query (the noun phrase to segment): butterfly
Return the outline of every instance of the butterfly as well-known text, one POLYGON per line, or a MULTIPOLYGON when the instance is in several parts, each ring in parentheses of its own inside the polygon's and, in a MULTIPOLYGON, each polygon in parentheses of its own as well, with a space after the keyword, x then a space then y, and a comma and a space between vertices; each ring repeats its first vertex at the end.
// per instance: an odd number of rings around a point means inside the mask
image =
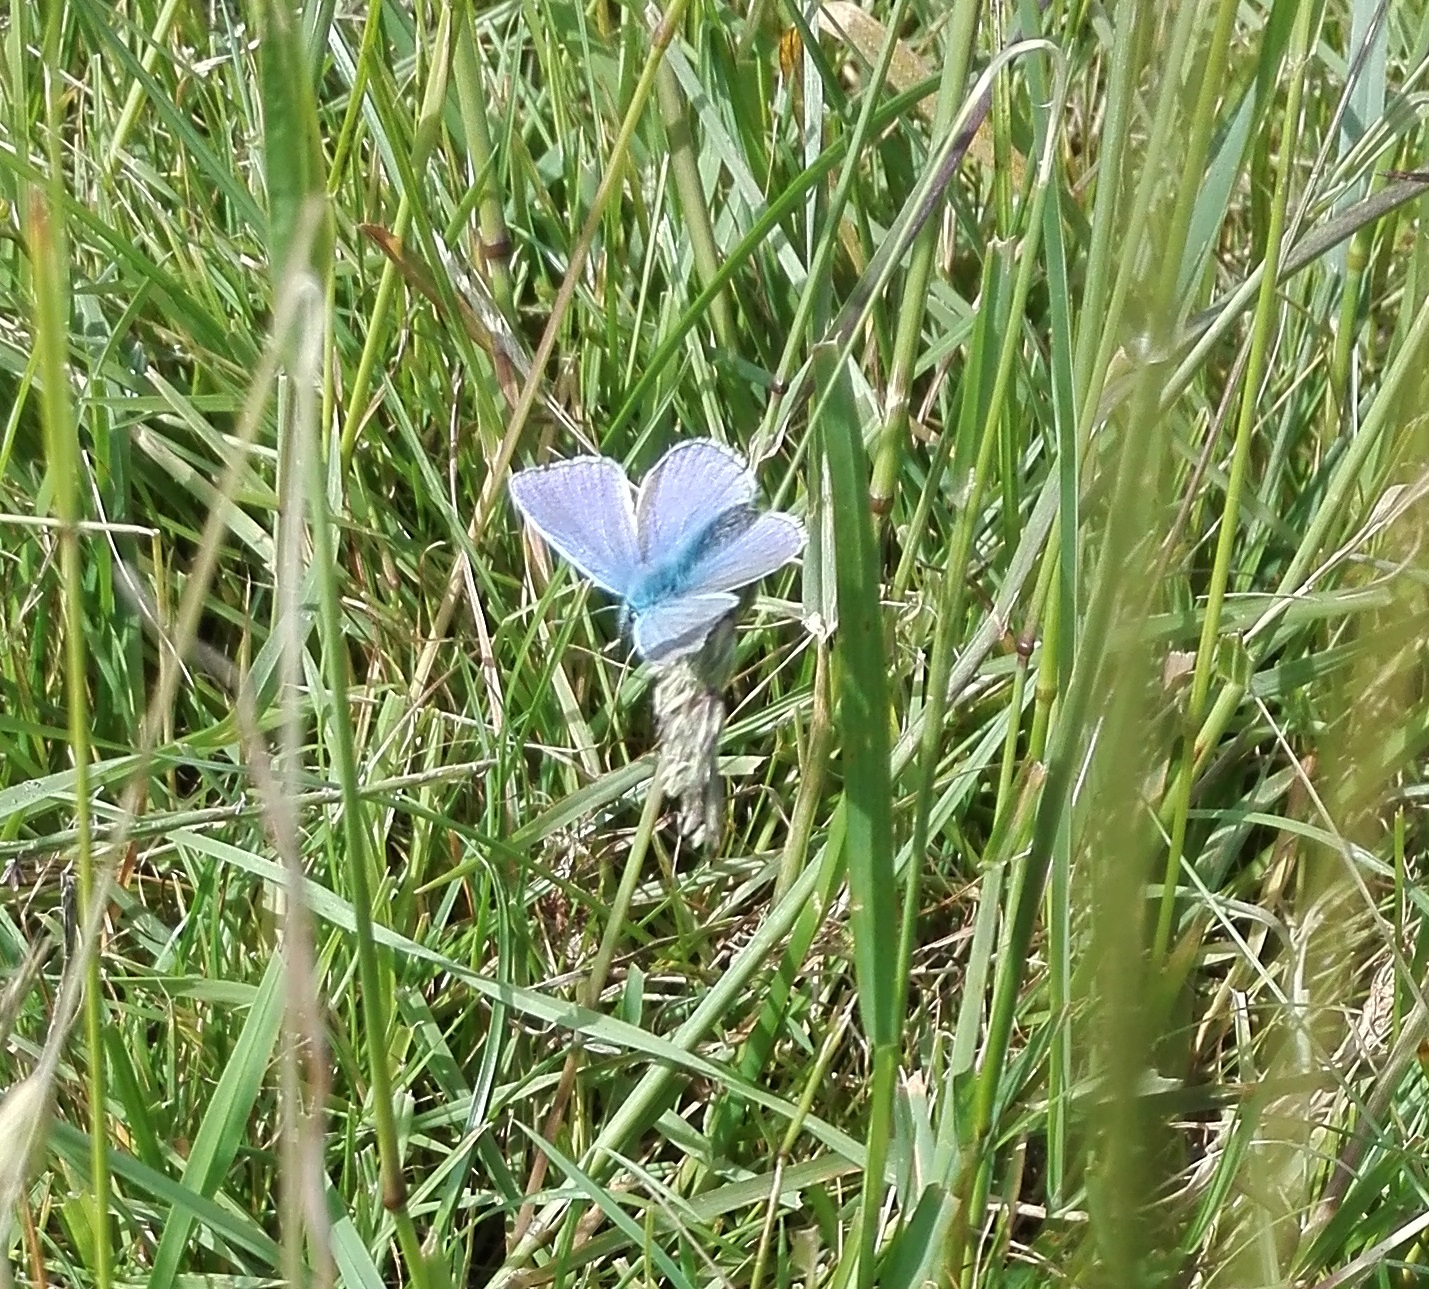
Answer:
POLYGON ((738 591, 795 560, 805 544, 804 527, 795 516, 755 506, 756 480, 742 456, 713 440, 684 441, 668 450, 634 490, 619 462, 603 456, 580 456, 517 472, 509 481, 512 498, 519 511, 544 540, 596 586, 621 599, 637 652, 649 662, 665 663, 699 651, 717 624, 739 605, 738 591))

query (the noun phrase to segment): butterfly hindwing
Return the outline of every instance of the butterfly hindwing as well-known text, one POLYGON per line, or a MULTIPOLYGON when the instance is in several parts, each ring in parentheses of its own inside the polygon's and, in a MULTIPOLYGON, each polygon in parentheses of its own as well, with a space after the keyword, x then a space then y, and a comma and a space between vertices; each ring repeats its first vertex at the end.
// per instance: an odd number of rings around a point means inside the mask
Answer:
POLYGON ((517 508, 546 542, 600 588, 619 596, 626 596, 640 573, 641 565, 632 490, 622 466, 610 458, 585 455, 518 472, 511 477, 509 488, 517 508))
POLYGON ((675 444, 648 472, 640 485, 636 507, 639 548, 643 560, 648 564, 677 557, 686 545, 723 512, 750 503, 756 494, 756 483, 744 460, 732 450, 712 440, 704 439, 675 444))
POLYGON ((675 596, 659 602, 634 614, 632 633, 636 650, 649 662, 666 662, 700 650, 717 622, 738 607, 739 598, 729 592, 675 596))

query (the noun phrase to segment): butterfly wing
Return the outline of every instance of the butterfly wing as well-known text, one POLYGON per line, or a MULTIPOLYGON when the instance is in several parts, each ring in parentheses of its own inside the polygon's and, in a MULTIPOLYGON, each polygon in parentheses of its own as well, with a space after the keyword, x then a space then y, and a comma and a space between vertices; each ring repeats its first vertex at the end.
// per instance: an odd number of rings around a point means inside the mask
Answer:
POLYGON ((667 662, 687 654, 698 652, 717 623, 738 607, 739 598, 729 592, 678 596, 664 600, 634 614, 632 631, 635 647, 642 657, 651 662, 667 662))
POLYGON ((712 440, 691 440, 672 447, 642 480, 635 509, 640 554, 647 565, 675 558, 686 545, 725 511, 750 503, 756 494, 756 483, 743 458, 730 449, 712 440))
POLYGON ((693 554, 685 580, 686 594, 698 596, 716 592, 730 592, 758 581, 796 558, 805 544, 805 529, 798 519, 784 512, 757 513, 746 523, 717 526, 703 545, 693 554))
POLYGON ((632 490, 622 467, 613 459, 596 456, 581 456, 518 472, 511 477, 509 487, 517 508, 545 541, 598 587, 624 598, 641 568, 632 490))

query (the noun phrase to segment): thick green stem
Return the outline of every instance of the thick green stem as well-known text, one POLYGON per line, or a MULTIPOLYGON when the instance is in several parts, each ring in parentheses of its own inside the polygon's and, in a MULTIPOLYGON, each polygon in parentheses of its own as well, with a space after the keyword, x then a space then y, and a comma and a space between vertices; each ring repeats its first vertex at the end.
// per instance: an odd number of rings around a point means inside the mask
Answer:
POLYGON ((776 880, 772 902, 778 904, 803 869, 815 823, 826 769, 833 743, 833 726, 830 708, 829 653, 827 644, 822 641, 817 645, 813 694, 813 709, 806 742, 807 753, 801 760, 803 771, 791 816, 788 835, 781 856, 779 875, 776 880))
POLYGON ((494 300, 509 315, 514 303, 510 270, 511 243, 505 221, 501 195, 494 176, 495 163, 479 66, 476 57, 471 25, 470 0, 463 0, 459 16, 453 70, 471 168, 480 189, 478 209, 482 259, 494 300))
MULTIPOLYGON (((358 435, 367 414, 367 401, 379 353, 387 340, 386 322, 400 281, 400 269, 390 257, 385 263, 372 313, 367 323, 366 340, 347 400, 346 416, 341 435, 341 458, 345 468, 350 463, 358 435)), ((436 52, 413 135, 410 163, 412 176, 420 176, 427 157, 437 139, 441 111, 445 102, 451 49, 450 7, 443 6, 435 40, 436 52)), ((412 216, 413 194, 404 190, 393 225, 393 236, 400 241, 405 235, 412 216)))
MULTIPOLYGON (((53 190, 49 200, 32 192, 27 229, 34 273, 36 343, 39 350, 48 481, 54 490, 54 506, 60 521, 60 570, 64 604, 66 697, 70 747, 73 758, 78 904, 86 918, 95 904, 95 879, 90 802, 90 726, 79 524, 80 449, 70 396, 67 345, 68 291, 64 273, 63 227, 50 222, 62 207, 53 190)), ((93 1274, 97 1289, 108 1289, 112 1279, 102 993, 98 937, 87 954, 84 1002, 93 1207, 93 1274)), ((60 189, 59 170, 52 171, 52 190, 60 189)))
POLYGON ((889 1143, 893 1135, 893 1111, 900 1052, 896 1044, 874 1046, 873 1071, 865 1161, 858 1228, 858 1283, 861 1289, 869 1289, 877 1283, 874 1277, 877 1248, 878 1218, 885 1186, 885 1169, 889 1143))
MULTIPOLYGON (((1302 5, 1297 14, 1290 53, 1291 74, 1281 139, 1282 146, 1267 236, 1263 275, 1253 327, 1249 359, 1243 380, 1235 444, 1186 717, 1188 734, 1194 734, 1203 718, 1211 681, 1212 664, 1236 542, 1263 373, 1272 336, 1278 297, 1278 280, 1292 168, 1297 154, 1298 128, 1314 5, 1302 5)), ((1184 847, 1193 773, 1182 773, 1178 779, 1158 920, 1153 945, 1154 961, 1164 960, 1172 933, 1177 882, 1184 847)), ((1182 752, 1183 761, 1194 761, 1194 739, 1187 737, 1182 752)))
MULTIPOLYGON (((656 78, 656 87, 661 115, 670 149, 670 161, 682 217, 682 227, 689 237, 697 274, 702 287, 707 285, 717 277, 720 258, 705 198, 688 114, 675 75, 668 62, 660 63, 656 78)), ((711 300, 710 315, 716 337, 721 345, 733 352, 738 347, 727 291, 722 290, 711 300)))
MULTIPOLYGON (((837 245, 839 224, 857 178, 858 161, 870 136, 878 97, 885 82, 895 45, 897 33, 907 9, 908 0, 897 0, 887 28, 889 34, 864 92, 865 97, 848 146, 848 161, 823 213, 824 232, 811 258, 807 278, 787 333, 788 338, 776 372, 776 380, 781 386, 787 382, 807 338, 806 334, 823 294, 829 288, 831 261, 837 245)), ((785 402, 796 391, 786 391, 784 399, 772 399, 755 438, 758 444, 767 440, 785 402)), ((806 48, 810 48, 806 35, 806 48)))
MULTIPOLYGON (((338 584, 339 573, 323 472, 315 463, 307 469, 312 538, 329 698, 327 726, 335 744, 333 759, 342 792, 342 823, 357 945, 359 975, 375 1127, 380 1160, 383 1206, 392 1214, 410 1283, 418 1289, 430 1289, 430 1275, 408 1206, 393 1104, 385 983, 374 934, 370 847, 365 825, 368 813, 360 788, 348 693, 350 688, 348 645, 342 622, 338 584)), ((308 443, 306 450, 314 453, 316 444, 308 443)))
MULTIPOLYGON (((914 244, 900 306, 889 378, 884 420, 879 430, 871 489, 872 503, 876 514, 884 515, 890 506, 897 475, 906 446, 909 420, 908 403, 921 336, 927 293, 938 245, 939 226, 931 221, 921 230, 914 244)), ((944 63, 930 136, 941 139, 950 127, 964 86, 975 37, 978 8, 977 0, 956 0, 944 45, 944 63)))
MULTIPOLYGON (((940 585, 936 636, 929 676, 927 705, 923 720, 909 881, 916 882, 927 844, 936 769, 944 736, 943 721, 965 593, 967 568, 997 441, 997 429, 1009 393, 1014 359, 1021 347, 1022 320, 1038 257, 1038 248, 1042 227, 1041 213, 1050 182, 1050 139, 1049 135, 1028 208, 1018 270, 992 392, 985 418, 971 488, 961 506, 951 554, 940 585)), ((901 942, 905 957, 900 962, 900 980, 906 980, 907 954, 912 951, 911 908, 906 902, 901 942)), ((1064 70, 1059 62, 1055 103, 1060 103, 1065 85, 1064 70)))

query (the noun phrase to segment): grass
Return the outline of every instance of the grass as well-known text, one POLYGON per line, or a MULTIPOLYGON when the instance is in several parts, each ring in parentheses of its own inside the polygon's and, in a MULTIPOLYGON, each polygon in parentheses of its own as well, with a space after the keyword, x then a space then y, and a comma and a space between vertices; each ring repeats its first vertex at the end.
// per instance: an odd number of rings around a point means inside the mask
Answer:
POLYGON ((668 1286, 1413 1285, 1429 1253, 1424 892, 1426 367, 1429 313, 1418 100, 1429 63, 1429 10, 1419 3, 885 3, 805 9, 673 3, 662 20, 608 5, 54 0, 0 17, 0 940, 0 1185, 7 1283, 31 1285, 668 1286), (719 837, 702 849, 681 838, 653 710, 673 693, 620 642, 613 609, 521 531, 504 489, 511 468, 596 447, 640 471, 686 436, 715 436, 751 454, 768 500, 807 518, 803 569, 768 580, 740 622, 725 699, 719 837))

